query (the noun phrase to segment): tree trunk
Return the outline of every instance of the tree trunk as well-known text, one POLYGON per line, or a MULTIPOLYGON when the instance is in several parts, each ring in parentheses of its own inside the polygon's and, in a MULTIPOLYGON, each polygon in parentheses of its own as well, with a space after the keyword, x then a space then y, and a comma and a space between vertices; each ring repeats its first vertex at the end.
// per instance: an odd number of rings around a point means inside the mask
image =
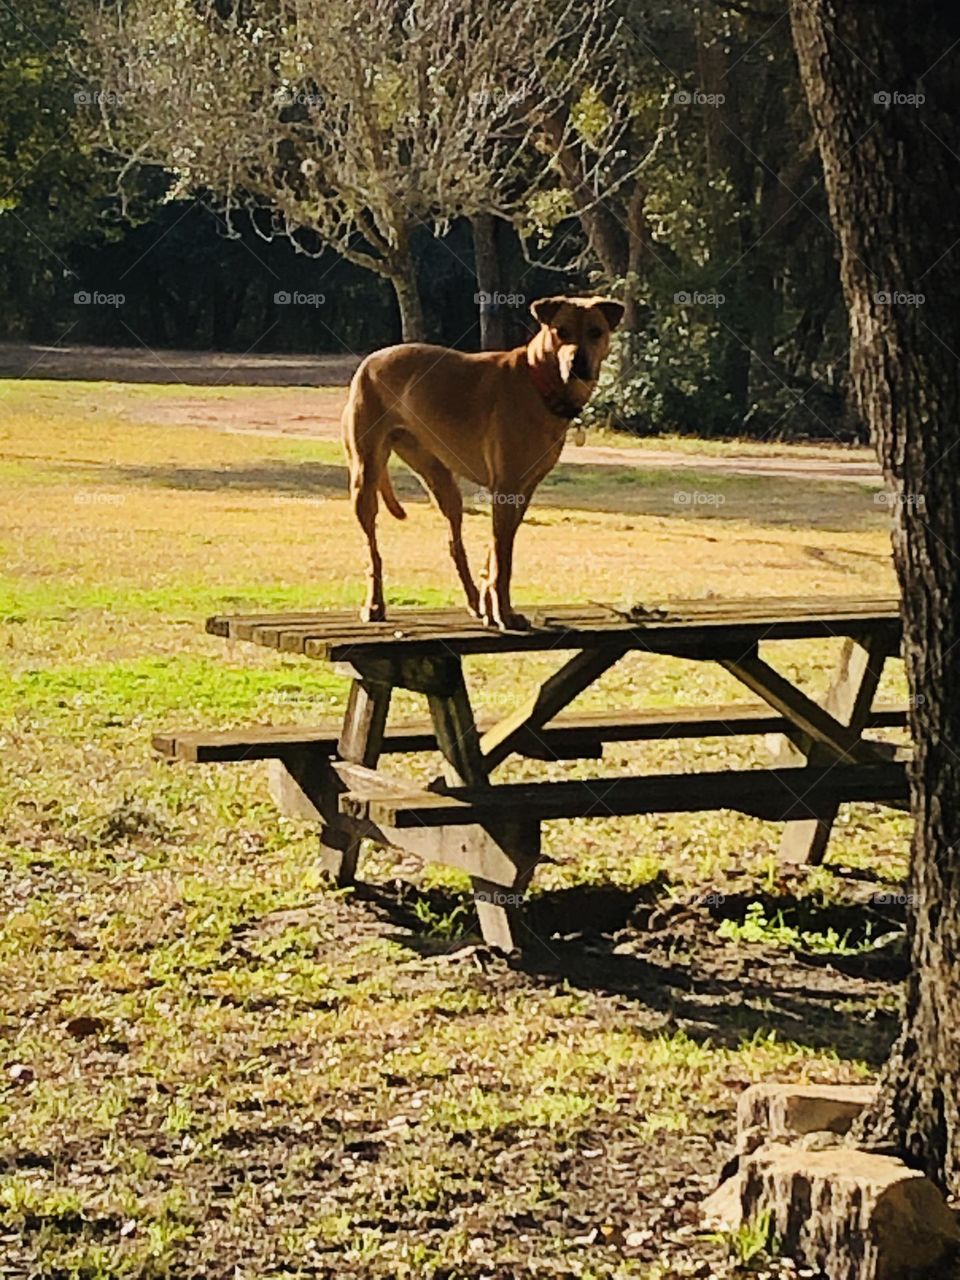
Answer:
POLYGON ((504 350, 508 345, 507 336, 506 315, 503 304, 496 300, 504 291, 496 236, 497 228, 493 214, 475 214, 471 220, 474 248, 475 272, 478 291, 478 302, 480 326, 480 344, 482 350, 504 350))
POLYGON ((427 328, 412 254, 405 235, 398 244, 396 253, 386 273, 394 289, 399 309, 402 340, 406 342, 422 342, 427 340, 427 328))
POLYGON ((960 35, 960 14, 952 0, 790 0, 794 41, 822 157, 833 225, 840 244, 842 277, 852 335, 851 368, 858 403, 873 436, 893 498, 895 563, 901 587, 915 757, 911 768, 915 822, 908 914, 911 965, 900 1037, 882 1076, 882 1102, 861 1126, 861 1139, 891 1142, 947 1191, 960 1192, 960 684, 960 244, 960 207, 955 196, 960 167, 955 153, 960 135, 960 62, 953 46, 960 35))

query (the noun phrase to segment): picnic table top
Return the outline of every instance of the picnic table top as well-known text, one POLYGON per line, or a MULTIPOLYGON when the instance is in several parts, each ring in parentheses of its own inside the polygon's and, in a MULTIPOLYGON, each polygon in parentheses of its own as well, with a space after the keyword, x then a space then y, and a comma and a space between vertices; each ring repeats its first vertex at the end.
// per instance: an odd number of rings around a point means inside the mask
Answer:
POLYGON ((883 633, 889 637, 891 654, 899 647, 901 631, 897 597, 817 597, 704 598, 645 602, 631 607, 600 603, 540 605, 527 609, 529 630, 501 632, 485 626, 462 608, 392 608, 386 622, 361 623, 355 610, 329 610, 295 613, 214 616, 207 620, 206 631, 226 639, 250 641, 286 652, 345 663, 362 657, 399 658, 614 647, 693 657, 731 657, 763 640, 832 637, 883 633))

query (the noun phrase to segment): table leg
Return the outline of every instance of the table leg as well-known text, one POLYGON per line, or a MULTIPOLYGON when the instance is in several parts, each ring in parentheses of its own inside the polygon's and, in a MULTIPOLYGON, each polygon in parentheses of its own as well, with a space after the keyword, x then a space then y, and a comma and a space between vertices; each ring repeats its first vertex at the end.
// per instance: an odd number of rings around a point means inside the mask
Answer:
MULTIPOLYGON (((845 640, 833 682, 824 701, 825 710, 859 735, 870 711, 889 651, 885 637, 867 636, 845 640)), ((838 806, 829 814, 816 819, 792 821, 786 824, 781 840, 779 856, 786 863, 819 865, 823 860, 838 810, 838 806)), ((792 741, 784 738, 778 764, 808 763, 812 765, 830 764, 832 756, 822 746, 806 736, 798 735, 792 741)))
MULTIPOLYGON (((374 768, 380 755, 392 691, 391 685, 355 678, 352 682, 338 746, 339 759, 374 768)), ((361 840, 339 817, 337 810, 337 798, 343 787, 336 773, 324 762, 322 785, 324 822, 320 834, 321 852, 320 865, 340 887, 354 884, 361 840)))
MULTIPOLYGON (((471 877, 481 934, 487 943, 508 952, 519 948, 522 899, 540 855, 540 824, 536 819, 497 822, 487 829, 517 870, 512 885, 495 884, 478 876, 471 877)), ((427 694, 439 748, 447 764, 447 781, 469 785, 484 785, 488 783, 488 768, 482 752, 474 715, 459 661, 443 692, 427 694)))

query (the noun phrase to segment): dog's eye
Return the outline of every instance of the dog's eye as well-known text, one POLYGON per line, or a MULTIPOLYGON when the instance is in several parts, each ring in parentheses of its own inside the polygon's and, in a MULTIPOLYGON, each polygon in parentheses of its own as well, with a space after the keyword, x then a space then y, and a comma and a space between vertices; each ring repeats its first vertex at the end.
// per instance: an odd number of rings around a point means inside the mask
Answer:
POLYGON ((567 342, 571 340, 572 336, 571 331, 567 328, 561 325, 556 331, 558 336, 562 342, 567 342))
POLYGON ((592 340, 597 340, 603 336, 603 331, 596 327, 588 329, 588 338, 592 340))

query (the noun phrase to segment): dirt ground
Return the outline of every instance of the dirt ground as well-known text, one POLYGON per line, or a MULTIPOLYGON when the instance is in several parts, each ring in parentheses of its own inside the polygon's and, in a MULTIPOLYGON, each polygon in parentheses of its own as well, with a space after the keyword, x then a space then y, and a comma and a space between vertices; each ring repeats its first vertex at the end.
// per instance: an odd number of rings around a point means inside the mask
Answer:
MULTIPOLYGON (((24 344, 0 344, 0 377, 150 384, 166 387, 182 386, 184 394, 139 397, 131 415, 144 423, 332 440, 339 438, 339 420, 346 387, 361 357, 350 355, 265 355, 166 351, 159 353, 142 348, 52 347, 24 344), (203 387, 203 394, 189 394, 192 386, 203 387), (243 388, 246 394, 234 395, 233 388, 243 388), (211 391, 222 386, 221 396, 211 391)), ((852 482, 877 487, 881 478, 874 458, 864 449, 814 447, 801 454, 796 449, 742 446, 735 454, 716 455, 696 449, 696 469, 716 474, 852 482)), ((597 444, 592 433, 587 445, 569 443, 562 460, 573 465, 681 469, 690 462, 690 449, 659 446, 649 440, 597 444)), ((111 400, 129 399, 121 387, 111 400)))
MULTIPOLYGON (((209 614, 355 607, 363 590, 363 555, 339 448, 309 430, 343 388, 146 386, 27 379, 0 383, 0 747, 0 1278, 11 1280, 810 1280, 754 1234, 706 1232, 698 1208, 730 1157, 737 1096, 753 1080, 861 1081, 872 1077, 897 1031, 909 818, 871 805, 847 807, 823 866, 787 870, 777 861, 778 825, 723 812, 545 823, 543 860, 533 880, 524 956, 505 960, 478 944, 470 884, 461 873, 368 846, 355 891, 330 891, 317 870, 317 830, 276 814, 260 764, 173 766, 150 749, 153 732, 342 719, 347 679, 327 665, 206 634, 209 614), (303 403, 302 435, 275 429, 303 403)), ((885 510, 859 485, 697 473, 720 450, 678 453, 687 472, 560 465, 542 488, 518 543, 517 605, 601 599, 653 604, 706 593, 845 595, 894 591, 885 510)), ((611 745, 601 762, 504 762, 505 781, 752 767, 769 758, 761 740, 723 738, 611 745)), ((389 603, 435 607, 458 599, 441 522, 409 476, 399 476, 409 518, 382 528, 389 603)), ((743 693, 718 665, 633 654, 583 697, 580 709, 725 703, 743 693)), ((480 714, 505 715, 557 665, 555 654, 468 661, 471 695, 480 714)), ((815 697, 826 689, 838 644, 785 641, 772 657, 815 697)), ((475 560, 488 540, 489 506, 469 502, 465 538, 475 560)), ((878 699, 904 699, 902 664, 890 663, 878 699)), ((425 714, 422 698, 397 697, 394 722, 425 714)), ((441 766, 429 753, 408 765, 421 782, 441 766)))

